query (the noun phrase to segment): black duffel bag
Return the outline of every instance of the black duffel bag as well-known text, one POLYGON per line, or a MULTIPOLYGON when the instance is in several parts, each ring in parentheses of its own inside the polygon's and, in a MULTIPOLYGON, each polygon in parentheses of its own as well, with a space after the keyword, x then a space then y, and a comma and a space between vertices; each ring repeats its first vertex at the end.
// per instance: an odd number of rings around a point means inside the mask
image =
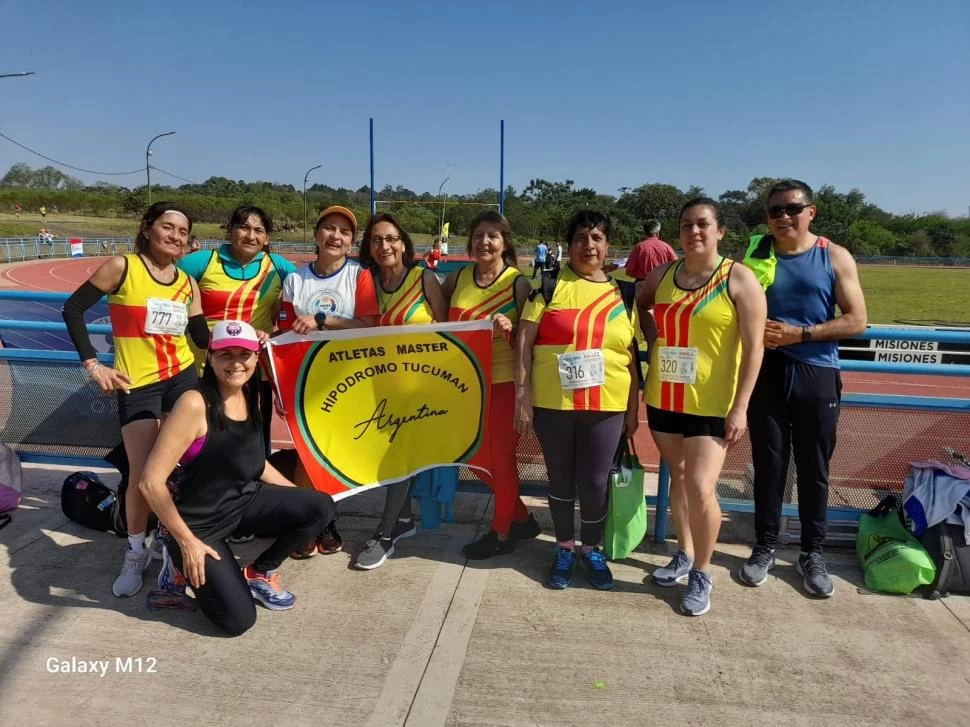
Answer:
POLYGON ((966 542, 963 525, 941 522, 926 530, 919 539, 933 560, 937 568, 937 578, 933 584, 925 588, 926 596, 933 599, 944 597, 950 594, 970 594, 970 546, 966 542))

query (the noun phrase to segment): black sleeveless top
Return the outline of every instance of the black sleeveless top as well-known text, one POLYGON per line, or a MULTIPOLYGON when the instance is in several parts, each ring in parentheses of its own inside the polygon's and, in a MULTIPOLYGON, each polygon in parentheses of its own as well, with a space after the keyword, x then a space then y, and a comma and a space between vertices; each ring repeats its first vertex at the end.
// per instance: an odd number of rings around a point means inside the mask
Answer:
POLYGON ((197 457, 185 466, 176 503, 179 513, 196 536, 202 538, 238 520, 257 493, 261 484, 259 478, 265 466, 266 456, 262 432, 252 421, 235 421, 226 419, 226 428, 217 428, 207 408, 208 431, 205 442, 197 457))

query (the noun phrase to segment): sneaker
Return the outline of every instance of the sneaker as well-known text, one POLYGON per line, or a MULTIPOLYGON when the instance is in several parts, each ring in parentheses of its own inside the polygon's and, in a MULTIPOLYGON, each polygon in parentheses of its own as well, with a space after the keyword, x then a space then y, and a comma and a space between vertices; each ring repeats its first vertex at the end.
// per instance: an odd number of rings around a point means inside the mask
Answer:
POLYGON ((529 514, 528 518, 524 521, 518 522, 512 522, 509 533, 509 540, 523 540, 536 538, 541 532, 541 528, 533 515, 529 514))
POLYGON ((691 569, 689 573, 687 591, 681 602, 681 611, 688 616, 699 616, 707 613, 710 609, 710 596, 713 584, 711 575, 701 570, 691 569))
POLYGON ((762 545, 755 545, 751 555, 738 571, 738 578, 742 584, 754 587, 761 586, 767 581, 768 573, 775 565, 775 552, 774 548, 762 545))
POLYGON ((129 547, 126 552, 122 569, 112 588, 113 594, 117 597, 129 597, 135 595, 141 588, 143 584, 143 574, 151 559, 151 552, 147 547, 143 547, 142 552, 136 555, 129 547))
POLYGON ((614 585, 614 581, 612 573, 607 564, 606 558, 602 550, 596 548, 590 551, 582 553, 582 558, 589 582, 595 589, 603 591, 612 589, 614 585))
POLYGON ((343 543, 342 539, 337 530, 335 524, 332 522, 317 538, 315 542, 317 551, 323 555, 339 553, 342 549, 343 543))
POLYGON ((489 530, 482 538, 466 545, 462 549, 465 556, 471 560, 482 560, 490 558, 497 555, 502 555, 510 553, 514 549, 515 543, 510 534, 507 540, 503 541, 499 539, 497 534, 493 530, 489 530))
POLYGON ((834 585, 827 571, 822 553, 814 552, 810 553, 800 553, 795 565, 796 572, 803 576, 804 589, 809 595, 819 598, 827 598, 832 596, 834 592, 834 585))
POLYGON ((651 577, 656 584, 665 587, 671 587, 677 584, 687 582, 689 572, 693 564, 693 560, 684 550, 678 550, 666 566, 654 570, 651 577))
POLYGON ((178 570, 175 565, 166 546, 162 545, 162 565, 157 578, 157 590, 175 594, 179 594, 184 595, 186 590, 186 580, 178 570))
POLYGON ((317 540, 315 539, 303 544, 298 550, 291 553, 289 557, 292 559, 299 560, 307 559, 313 557, 317 552, 317 540))
POLYGON ((371 539, 366 542, 365 546, 358 554, 353 564, 355 568, 366 570, 374 569, 380 567, 394 551, 394 540, 390 538, 384 538, 380 530, 371 539))
POLYGON ((228 543, 232 544, 236 544, 245 543, 253 540, 255 535, 249 534, 247 535, 232 535, 227 539, 228 543))
POLYGON ((570 584, 572 579, 575 567, 575 552, 571 549, 558 547, 556 551, 554 561, 548 576, 548 584, 551 589, 561 590, 567 588, 570 584))
POLYGON ((405 520, 398 520, 395 524, 391 537, 392 542, 396 544, 401 539, 413 536, 417 533, 415 522, 413 516, 405 520))
POLYGON ((153 531, 151 544, 149 549, 151 553, 151 561, 161 561, 163 558, 162 552, 163 546, 158 530, 153 531))
POLYGON ((253 598, 272 610, 287 610, 295 606, 295 596, 282 588, 277 570, 261 573, 255 570, 250 564, 243 568, 243 575, 249 585, 253 598))

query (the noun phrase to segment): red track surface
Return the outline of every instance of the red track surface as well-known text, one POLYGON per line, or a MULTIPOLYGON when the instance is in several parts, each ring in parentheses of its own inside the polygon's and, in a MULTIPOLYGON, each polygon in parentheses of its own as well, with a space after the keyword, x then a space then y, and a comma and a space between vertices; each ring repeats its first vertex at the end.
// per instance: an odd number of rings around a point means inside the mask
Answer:
MULTIPOLYGON (((950 445, 965 451, 970 448, 970 415, 942 415, 931 412, 846 408, 840 424, 839 445, 833 464, 833 477, 847 484, 876 482, 901 484, 906 462, 916 458, 940 458, 943 446, 950 445)), ((846 393, 877 393, 933 397, 962 398, 969 394, 965 379, 954 377, 887 375, 849 372, 842 374, 846 393)), ((33 262, 5 269, 0 274, 15 286, 46 292, 71 292, 95 270, 104 257, 33 262)), ((637 450, 643 462, 657 464, 659 457, 646 428, 642 426, 636 438, 637 450)), ((747 445, 740 445, 729 457, 727 468, 740 471, 748 460, 747 445)), ((277 418, 273 427, 274 441, 278 446, 288 445, 290 439, 285 424, 277 418)), ((522 449, 533 449, 526 442, 522 449)))

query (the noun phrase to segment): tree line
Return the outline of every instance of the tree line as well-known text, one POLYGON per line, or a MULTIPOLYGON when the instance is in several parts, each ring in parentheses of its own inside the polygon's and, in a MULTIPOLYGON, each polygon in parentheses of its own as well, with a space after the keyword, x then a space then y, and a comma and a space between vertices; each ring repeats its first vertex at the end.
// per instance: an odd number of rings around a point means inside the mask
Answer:
MULTIPOLYGON (((599 193, 589 188, 576 188, 574 180, 554 181, 533 178, 521 192, 510 186, 505 190, 505 213, 520 240, 561 240, 570 214, 581 208, 594 208, 609 214, 614 222, 613 244, 624 248, 640 239, 643 222, 654 217, 662 222, 662 235, 676 246, 678 211, 686 200, 706 193, 698 186, 681 189, 672 184, 650 183, 619 189, 616 196, 599 193)), ((829 184, 816 189, 817 218, 813 228, 859 255, 946 257, 970 257, 970 218, 953 218, 941 212, 899 215, 882 210, 857 189, 842 193, 829 184)), ((89 186, 51 166, 34 169, 22 163, 13 165, 0 181, 0 210, 9 211, 18 203, 26 212, 55 205, 64 213, 99 216, 138 217, 148 204, 146 186, 131 188, 100 182, 89 186)), ((239 202, 250 202, 266 208, 282 230, 301 230, 303 218, 303 192, 292 185, 261 181, 251 182, 214 176, 201 183, 178 186, 153 185, 153 198, 176 200, 193 212, 199 221, 222 223, 239 202)), ((386 185, 375 193, 379 211, 392 211, 407 230, 418 233, 437 234, 443 217, 453 236, 466 234, 469 223, 484 207, 498 202, 498 191, 489 187, 470 194, 444 196, 415 192, 405 187, 386 185)), ((765 196, 775 177, 757 177, 743 189, 727 190, 715 197, 722 205, 728 230, 723 247, 728 253, 743 249, 750 235, 765 232, 764 217, 765 196)), ((310 226, 319 211, 332 204, 348 205, 364 221, 371 203, 369 186, 352 189, 315 184, 307 189, 307 207, 310 226)))

